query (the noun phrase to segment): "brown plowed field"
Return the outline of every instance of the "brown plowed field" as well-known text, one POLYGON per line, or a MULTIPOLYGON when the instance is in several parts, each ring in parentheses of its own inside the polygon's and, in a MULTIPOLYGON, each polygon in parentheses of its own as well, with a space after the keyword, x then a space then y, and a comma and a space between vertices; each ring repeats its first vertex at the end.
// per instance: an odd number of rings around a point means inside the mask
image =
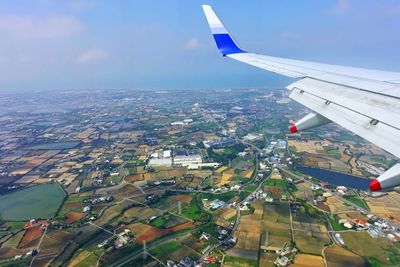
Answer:
POLYGON ((153 240, 165 234, 193 227, 194 226, 192 222, 186 222, 188 223, 181 224, 170 228, 164 229, 160 229, 153 227, 152 226, 140 223, 136 223, 129 226, 129 228, 133 231, 136 236, 138 242, 143 243, 143 241, 148 241, 153 240))
POLYGON ((32 227, 31 227, 27 229, 19 245, 20 248, 27 248, 33 245, 33 241, 38 240, 41 236, 43 232, 40 225, 32 227))
POLYGON ((70 224, 78 221, 85 217, 85 213, 71 212, 69 212, 66 214, 67 218, 64 222, 66 224, 70 224))

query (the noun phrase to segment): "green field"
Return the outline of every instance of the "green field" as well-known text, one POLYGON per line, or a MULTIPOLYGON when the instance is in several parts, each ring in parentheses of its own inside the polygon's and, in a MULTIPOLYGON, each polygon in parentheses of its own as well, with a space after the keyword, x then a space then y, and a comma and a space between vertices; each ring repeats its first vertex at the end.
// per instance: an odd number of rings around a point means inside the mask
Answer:
POLYGON ((197 220, 201 217, 202 213, 202 211, 200 207, 197 203, 197 199, 194 197, 191 201, 191 203, 183 208, 182 215, 183 216, 190 219, 197 220))
POLYGON ((276 186, 281 188, 284 189, 286 188, 285 183, 283 180, 271 179, 267 179, 264 183, 265 186, 276 186))
POLYGON ((344 198, 355 204, 360 207, 368 210, 369 208, 368 206, 364 200, 356 196, 344 196, 344 198))
POLYGON ((50 183, 48 184, 42 184, 33 186, 0 196, 0 213, 3 219, 13 221, 22 221, 34 218, 49 218, 53 217, 64 200, 65 194, 58 184, 54 183, 50 183))
POLYGON ((336 231, 342 231, 347 229, 337 221, 339 220, 336 215, 330 214, 328 215, 326 215, 326 217, 329 221, 331 225, 333 230, 336 231))
POLYGON ((238 267, 244 267, 253 266, 257 266, 257 260, 253 260, 241 258, 230 256, 226 256, 228 257, 225 257, 224 265, 226 265, 238 267))
POLYGON ((170 257, 168 256, 182 247, 182 244, 174 240, 160 245, 155 248, 150 250, 149 252, 154 256, 162 260, 163 261, 165 261, 170 257))

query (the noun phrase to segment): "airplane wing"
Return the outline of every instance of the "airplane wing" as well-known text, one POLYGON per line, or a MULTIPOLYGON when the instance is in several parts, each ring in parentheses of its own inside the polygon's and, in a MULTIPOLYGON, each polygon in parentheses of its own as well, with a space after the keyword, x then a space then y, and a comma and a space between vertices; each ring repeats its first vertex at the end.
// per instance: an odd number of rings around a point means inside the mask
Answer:
MULTIPOLYGON (((400 73, 317 63, 262 55, 245 51, 235 41, 213 10, 211 6, 203 5, 203 9, 217 46, 222 55, 265 70, 294 78, 297 80, 286 88, 291 90, 290 97, 313 111, 290 128, 291 132, 295 132, 324 124, 332 121, 373 143, 390 153, 400 158, 400 73)), ((400 164, 396 164, 370 184, 370 189, 374 191, 400 185, 400 164)))

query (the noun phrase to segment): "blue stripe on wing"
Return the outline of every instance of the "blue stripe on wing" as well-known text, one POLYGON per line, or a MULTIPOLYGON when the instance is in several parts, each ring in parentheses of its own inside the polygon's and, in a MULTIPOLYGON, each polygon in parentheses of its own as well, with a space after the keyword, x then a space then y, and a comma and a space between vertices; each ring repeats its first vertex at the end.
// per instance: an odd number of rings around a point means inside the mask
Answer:
POLYGON ((213 34, 214 38, 214 39, 219 50, 223 55, 224 56, 237 53, 245 53, 247 52, 238 47, 236 43, 234 41, 229 34, 225 33, 220 33, 222 34, 213 34))

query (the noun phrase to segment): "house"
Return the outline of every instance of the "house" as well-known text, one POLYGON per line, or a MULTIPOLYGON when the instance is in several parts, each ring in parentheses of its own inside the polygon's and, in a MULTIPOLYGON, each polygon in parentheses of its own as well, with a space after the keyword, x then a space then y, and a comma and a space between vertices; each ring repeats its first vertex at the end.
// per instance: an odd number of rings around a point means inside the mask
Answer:
POLYGON ((210 234, 209 234, 205 232, 203 232, 200 237, 199 239, 202 240, 202 239, 209 240, 210 236, 211 238, 210 234))
POLYGON ((90 206, 86 206, 83 208, 83 212, 90 212, 91 208, 90 206))

